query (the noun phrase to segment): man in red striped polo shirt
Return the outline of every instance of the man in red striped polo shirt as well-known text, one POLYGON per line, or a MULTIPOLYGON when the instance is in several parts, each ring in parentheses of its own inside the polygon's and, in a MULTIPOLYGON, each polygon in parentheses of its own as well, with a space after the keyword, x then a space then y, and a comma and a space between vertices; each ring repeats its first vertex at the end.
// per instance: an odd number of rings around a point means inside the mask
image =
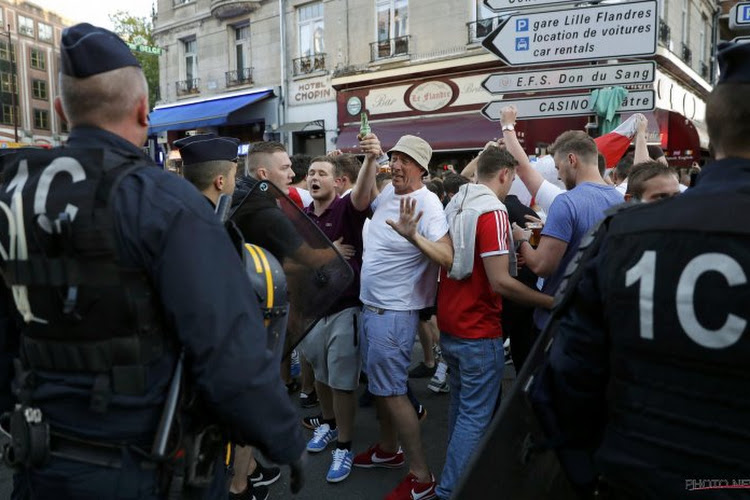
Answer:
POLYGON ((510 225, 507 212, 499 200, 504 200, 515 176, 516 160, 506 151, 490 146, 478 158, 477 183, 462 186, 446 208, 454 247, 454 258, 451 272, 442 268, 438 296, 438 325, 441 332, 441 346, 444 359, 448 365, 451 397, 449 421, 449 440, 445 464, 436 493, 439 498, 448 499, 465 466, 490 422, 500 394, 504 364, 503 335, 501 326, 502 296, 520 303, 547 308, 552 308, 553 298, 531 289, 513 277, 510 268, 515 268, 515 253, 511 248, 510 225), (460 224, 453 224, 452 212, 463 219, 460 224), (474 212, 473 218, 465 214, 474 212))

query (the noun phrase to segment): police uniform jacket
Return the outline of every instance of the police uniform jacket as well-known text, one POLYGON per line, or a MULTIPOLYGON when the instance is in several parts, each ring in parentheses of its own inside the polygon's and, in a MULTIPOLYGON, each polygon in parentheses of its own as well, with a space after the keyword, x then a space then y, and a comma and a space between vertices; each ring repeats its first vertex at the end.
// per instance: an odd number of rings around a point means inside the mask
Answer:
POLYGON ((179 350, 184 348, 188 378, 202 398, 210 419, 222 425, 237 443, 253 443, 277 463, 290 463, 301 455, 304 445, 294 410, 278 377, 278 360, 266 348, 265 331, 257 299, 224 228, 209 208, 204 198, 192 185, 175 175, 156 168, 140 150, 121 138, 99 128, 79 127, 72 130, 67 148, 103 148, 116 157, 138 157, 145 168, 138 168, 121 181, 112 197, 117 253, 122 265, 142 269, 156 293, 172 348, 148 366, 145 393, 138 396, 111 394, 105 415, 91 410, 92 375, 42 372, 36 375, 32 399, 57 431, 100 441, 151 445, 179 350))
MULTIPOLYGON (((733 158, 715 162, 704 168, 695 187, 670 200, 628 208, 611 218, 596 255, 586 263, 582 279, 575 288, 572 304, 561 320, 546 363, 549 374, 545 383, 558 424, 572 446, 595 451, 595 470, 634 498, 693 498, 688 491, 700 479, 740 480, 750 477, 750 435, 747 424, 750 413, 750 227, 746 219, 750 211, 750 160, 733 158)), ((711 498, 729 498, 731 490, 714 490, 711 498)))

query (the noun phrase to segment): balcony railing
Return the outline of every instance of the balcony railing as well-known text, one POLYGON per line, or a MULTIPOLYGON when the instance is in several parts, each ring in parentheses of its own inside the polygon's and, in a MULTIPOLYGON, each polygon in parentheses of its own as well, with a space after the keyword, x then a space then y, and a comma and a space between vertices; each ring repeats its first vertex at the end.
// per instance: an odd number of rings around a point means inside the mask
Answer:
POLYGON ((178 96, 193 94, 199 93, 199 87, 200 79, 196 78, 176 82, 176 91, 178 96))
POLYGON ((293 72, 294 76, 298 76, 326 70, 326 53, 319 53, 299 58, 293 60, 293 72))
POLYGON ((229 71, 225 73, 226 82, 226 86, 229 87, 241 85, 253 84, 253 80, 252 75, 253 67, 243 68, 241 70, 237 70, 229 71))
POLYGON ((665 47, 669 48, 671 40, 671 29, 664 20, 660 19, 659 22, 659 30, 658 34, 659 36, 659 40, 665 47))
POLYGON ((692 65, 692 51, 683 41, 681 49, 681 57, 684 62, 688 65, 692 65))
POLYGON ((370 43, 371 51, 371 61, 403 55, 409 54, 409 43, 410 35, 398 37, 397 38, 385 39, 370 43))
POLYGON ((700 65, 700 74, 704 79, 708 80, 709 74, 709 67, 707 63, 705 62, 701 62, 700 65))
POLYGON ((487 36, 498 27, 503 17, 492 17, 494 18, 483 19, 468 23, 467 22, 468 34, 468 44, 479 42, 487 36))

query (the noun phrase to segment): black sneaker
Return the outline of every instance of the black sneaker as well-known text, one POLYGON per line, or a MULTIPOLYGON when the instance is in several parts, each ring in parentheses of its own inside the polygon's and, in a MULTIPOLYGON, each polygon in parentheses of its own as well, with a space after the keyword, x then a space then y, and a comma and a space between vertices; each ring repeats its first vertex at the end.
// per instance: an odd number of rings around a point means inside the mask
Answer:
POLYGON ((229 500, 267 500, 269 493, 268 488, 264 486, 254 486, 248 482, 247 488, 241 493, 234 493, 230 492, 228 496, 229 500))
POLYGON ((420 362, 416 367, 409 371, 409 378, 428 378, 434 375, 437 368, 437 363, 432 367, 428 367, 424 362, 420 362))
POLYGON ((300 406, 303 408, 312 408, 318 405, 319 401, 316 393, 314 390, 308 394, 304 392, 300 392, 300 406))
POLYGON ((322 413, 312 416, 302 418, 302 425, 308 429, 313 430, 317 429, 323 422, 323 417, 322 413))
POLYGON ((280 477, 281 473, 280 468, 272 466, 266 467, 262 466, 258 461, 255 471, 252 474, 248 476, 248 482, 252 484, 254 488, 261 486, 267 486, 277 481, 280 477))

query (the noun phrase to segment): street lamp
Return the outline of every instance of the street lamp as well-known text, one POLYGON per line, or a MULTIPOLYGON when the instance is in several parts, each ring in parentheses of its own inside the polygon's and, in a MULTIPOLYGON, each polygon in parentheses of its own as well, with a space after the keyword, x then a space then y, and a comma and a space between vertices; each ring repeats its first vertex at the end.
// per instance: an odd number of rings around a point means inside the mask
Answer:
POLYGON ((16 104, 16 91, 17 87, 15 84, 15 78, 14 53, 11 40, 11 33, 10 24, 8 24, 5 32, 0 31, 0 34, 7 35, 8 50, 8 54, 10 69, 10 76, 9 87, 11 94, 11 111, 14 129, 14 141, 18 144, 18 124, 16 104))

